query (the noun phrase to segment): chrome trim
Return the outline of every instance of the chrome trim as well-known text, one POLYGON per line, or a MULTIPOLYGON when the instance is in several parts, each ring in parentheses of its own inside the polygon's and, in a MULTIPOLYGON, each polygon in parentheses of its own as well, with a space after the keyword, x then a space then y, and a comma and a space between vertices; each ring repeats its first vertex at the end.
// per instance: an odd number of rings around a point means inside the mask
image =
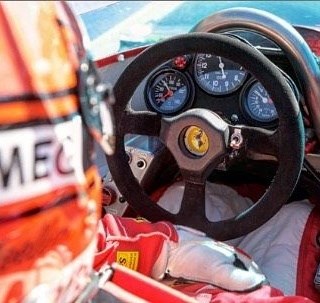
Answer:
POLYGON ((251 8, 234 8, 223 10, 210 16, 198 24, 192 31, 197 32, 224 32, 232 29, 247 29, 264 35, 275 42, 285 53, 292 64, 298 79, 310 113, 311 114, 317 136, 320 140, 320 70, 316 58, 303 38, 289 23, 278 17, 270 13, 251 8))

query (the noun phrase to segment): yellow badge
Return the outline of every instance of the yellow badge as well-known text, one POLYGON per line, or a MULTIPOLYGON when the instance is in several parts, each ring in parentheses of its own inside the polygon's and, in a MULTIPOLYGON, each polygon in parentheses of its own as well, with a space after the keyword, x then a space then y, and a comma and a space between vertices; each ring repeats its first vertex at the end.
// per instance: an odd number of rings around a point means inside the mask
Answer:
POLYGON ((116 260, 116 262, 123 266, 136 271, 138 267, 139 257, 139 252, 137 251, 117 251, 116 260))
POLYGON ((188 151, 194 155, 198 156, 202 156, 205 155, 209 148, 209 140, 205 132, 200 128, 196 126, 190 126, 186 131, 184 138, 185 147, 186 147, 188 151))

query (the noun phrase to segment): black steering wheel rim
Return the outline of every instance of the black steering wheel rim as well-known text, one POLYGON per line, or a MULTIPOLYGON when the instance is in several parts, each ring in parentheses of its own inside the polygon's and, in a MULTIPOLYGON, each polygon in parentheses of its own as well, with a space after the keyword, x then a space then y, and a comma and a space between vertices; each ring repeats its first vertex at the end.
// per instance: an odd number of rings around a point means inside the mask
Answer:
MULTIPOLYGON (((115 122, 118 127, 116 131, 116 150, 114 155, 106 157, 112 175, 120 191, 134 209, 141 215, 152 221, 167 220, 177 224, 184 224, 201 230, 219 240, 225 240, 235 238, 246 234, 260 226, 273 216, 287 200, 290 196, 299 177, 303 161, 304 145, 304 135, 301 114, 293 93, 287 82, 278 69, 263 55, 251 47, 241 42, 226 36, 218 34, 198 33, 192 33, 171 38, 148 48, 133 60, 122 73, 114 87, 114 93, 116 101, 114 108, 115 122), (274 102, 279 116, 278 137, 278 155, 279 165, 276 174, 267 191, 254 205, 244 212, 233 218, 216 222, 212 222, 195 218, 184 218, 170 213, 151 201, 149 197, 142 189, 132 173, 127 160, 124 145, 124 131, 122 126, 126 123, 127 112, 126 108, 136 88, 145 77, 155 68, 169 59, 187 53, 211 53, 229 59, 241 65, 258 79, 266 89, 274 102)), ((160 129, 161 125, 156 126, 160 129)))

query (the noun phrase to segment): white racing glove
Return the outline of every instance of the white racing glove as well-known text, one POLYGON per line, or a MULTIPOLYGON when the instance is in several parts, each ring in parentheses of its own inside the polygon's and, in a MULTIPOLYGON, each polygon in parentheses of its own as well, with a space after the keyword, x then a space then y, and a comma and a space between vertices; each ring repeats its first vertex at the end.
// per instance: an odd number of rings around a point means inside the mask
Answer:
POLYGON ((100 222, 98 244, 94 267, 99 271, 104 265, 116 262, 159 280, 167 274, 172 277, 208 283, 230 291, 246 291, 254 289, 266 283, 266 278, 259 270, 257 266, 250 258, 229 245, 210 239, 203 233, 188 227, 176 226, 168 222, 151 223, 143 220, 116 217, 108 214, 100 222))
POLYGON ((262 274, 257 265, 254 261, 243 253, 233 247, 206 237, 204 233, 187 227, 179 226, 175 226, 177 230, 179 237, 178 245, 171 245, 169 252, 168 261, 166 269, 166 273, 173 277, 179 277, 190 280, 209 283, 224 289, 231 291, 248 291, 259 287, 264 284, 267 284, 266 277, 262 274))

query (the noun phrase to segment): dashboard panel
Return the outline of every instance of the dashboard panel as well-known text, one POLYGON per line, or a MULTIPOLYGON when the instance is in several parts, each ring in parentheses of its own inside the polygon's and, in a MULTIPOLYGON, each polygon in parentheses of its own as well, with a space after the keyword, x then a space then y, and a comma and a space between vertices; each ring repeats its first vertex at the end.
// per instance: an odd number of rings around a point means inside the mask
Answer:
MULTIPOLYGON (((250 105, 244 103, 244 96, 248 96, 249 85, 256 79, 251 75, 247 73, 242 84, 235 90, 226 94, 210 94, 200 87, 195 76, 195 54, 174 58, 152 72, 137 88, 131 100, 130 105, 131 109, 135 111, 156 111, 160 106, 152 106, 149 101, 148 92, 147 88, 158 73, 166 69, 172 70, 176 73, 184 74, 186 77, 187 89, 191 91, 186 100, 181 100, 177 101, 178 105, 173 102, 169 103, 165 106, 165 113, 160 114, 167 116, 178 114, 185 110, 190 108, 201 107, 209 109, 214 111, 231 124, 245 124, 270 128, 274 128, 277 121, 271 118, 255 117, 253 110, 253 100, 250 105)), ((277 45, 269 39, 257 33, 244 30, 239 30, 228 33, 234 35, 252 45, 259 50, 265 55, 289 77, 289 82, 301 104, 301 108, 305 110, 304 101, 304 97, 298 80, 290 61, 277 45)), ((141 47, 127 52, 102 59, 96 62, 99 67, 103 80, 108 83, 115 84, 119 76, 125 68, 145 47, 141 47)), ((296 30, 301 34, 315 54, 320 56, 320 48, 317 41, 320 41, 320 30, 296 26, 296 30)), ((303 110, 306 120, 308 120, 307 114, 303 110)), ((267 107, 266 111, 273 111, 267 107)))
MULTIPOLYGON (((183 56, 177 57, 165 63, 150 74, 144 86, 144 97, 146 108, 159 114, 165 116, 174 116, 190 108, 205 108, 214 111, 230 124, 243 124, 268 128, 274 128, 277 124, 277 113, 273 102, 260 82, 240 65, 224 58, 210 54, 189 54, 183 56)), ((295 83, 285 70, 283 73, 296 96, 297 100, 299 99, 299 94, 295 83)), ((278 62, 282 59, 282 66, 289 66, 282 54, 278 49, 274 49, 273 55, 278 54, 277 58, 278 62)), ((291 68, 285 68, 290 71, 291 68)), ((270 47, 268 51, 270 54, 270 47)))

